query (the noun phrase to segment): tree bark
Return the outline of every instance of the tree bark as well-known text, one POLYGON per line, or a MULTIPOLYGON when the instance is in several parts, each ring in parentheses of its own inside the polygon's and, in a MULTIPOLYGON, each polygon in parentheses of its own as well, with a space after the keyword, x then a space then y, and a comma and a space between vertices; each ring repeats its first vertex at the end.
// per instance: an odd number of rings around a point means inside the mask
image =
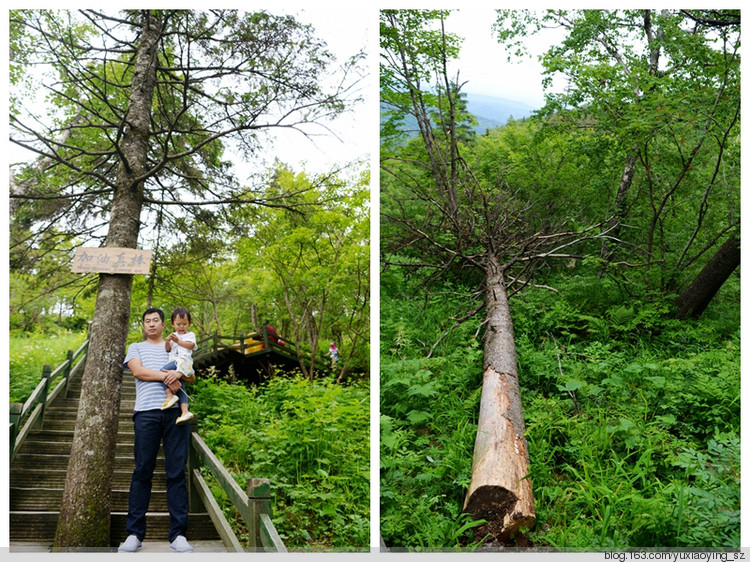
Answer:
MULTIPOLYGON (((101 274, 92 325, 88 356, 82 379, 82 391, 54 545, 57 550, 72 547, 109 547, 111 498, 124 354, 129 323, 132 276, 101 274)), ((143 174, 146 169, 151 108, 156 76, 156 54, 161 32, 160 25, 152 12, 144 12, 144 19, 132 82, 127 117, 128 128, 121 145, 122 157, 118 169, 106 246, 136 248, 140 226, 140 215, 143 204, 143 174)))
POLYGON ((635 173, 635 167, 637 159, 636 149, 634 149, 628 154, 615 199, 613 215, 608 224, 610 239, 614 242, 610 243, 606 237, 602 243, 600 257, 607 262, 611 260, 618 244, 618 239, 622 222, 626 216, 627 208, 627 196, 633 181, 635 173))
POLYGON ((697 317, 704 311, 714 296, 740 263, 740 243, 737 235, 732 235, 719 249, 716 253, 708 262, 694 280, 682 293, 675 302, 678 308, 678 318, 697 317))
POLYGON ((486 519, 495 537, 501 539, 514 535, 523 528, 531 529, 536 521, 531 482, 529 478, 529 461, 518 378, 515 343, 503 272, 496 257, 490 256, 486 285, 486 330, 484 338, 484 376, 472 469, 472 478, 463 508, 476 519, 486 519))

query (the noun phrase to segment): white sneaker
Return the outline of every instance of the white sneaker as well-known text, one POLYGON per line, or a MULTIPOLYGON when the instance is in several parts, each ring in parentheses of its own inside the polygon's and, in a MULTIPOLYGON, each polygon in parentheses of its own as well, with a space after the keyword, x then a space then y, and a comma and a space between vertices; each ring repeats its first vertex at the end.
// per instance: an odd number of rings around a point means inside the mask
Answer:
POLYGON ((173 550, 180 553, 191 552, 194 550, 183 535, 179 535, 171 542, 170 547, 173 550))
POLYGON ((127 538, 118 548, 118 552, 135 552, 140 549, 142 545, 142 541, 138 539, 137 535, 131 534, 127 538))
POLYGON ((191 412, 187 412, 176 419, 176 425, 182 425, 191 421, 192 420, 197 416, 191 412))
POLYGON ((167 409, 171 407, 176 403, 178 402, 179 398, 177 395, 173 395, 172 397, 165 400, 161 406, 161 410, 163 410, 167 409))

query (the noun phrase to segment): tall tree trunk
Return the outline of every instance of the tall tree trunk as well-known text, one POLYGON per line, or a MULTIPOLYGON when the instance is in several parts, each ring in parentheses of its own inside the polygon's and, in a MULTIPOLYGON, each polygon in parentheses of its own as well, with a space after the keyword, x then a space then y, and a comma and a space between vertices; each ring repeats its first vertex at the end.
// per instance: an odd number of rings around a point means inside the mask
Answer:
POLYGON ((634 148, 627 157, 615 199, 613 215, 609 222, 609 238, 605 238, 602 244, 600 255, 602 259, 608 262, 611 260, 619 243, 618 239, 622 222, 625 217, 627 208, 627 195, 632 184, 635 173, 635 166, 637 159, 637 149, 634 148))
POLYGON ((740 243, 735 233, 728 239, 708 262, 694 280, 682 293, 675 302, 678 308, 678 318, 683 319, 691 316, 697 317, 704 311, 714 296, 740 263, 740 243))
MULTIPOLYGON (((82 379, 81 397, 54 545, 58 549, 69 547, 106 547, 110 545, 111 492, 113 477, 123 363, 130 310, 132 276, 101 274, 91 333, 88 356, 82 379)), ((160 24, 152 12, 145 12, 126 118, 128 129, 121 146, 123 156, 118 169, 106 246, 136 248, 143 202, 143 174, 146 169, 152 98, 155 85, 157 45, 161 34, 160 24)))
POLYGON ((516 349, 503 272, 496 257, 490 255, 486 283, 486 329, 484 339, 484 374, 477 433, 475 443, 471 481, 464 504, 464 511, 471 513, 473 517, 486 519, 496 538, 506 538, 525 528, 532 528, 536 521, 529 470, 528 446, 524 434, 524 424, 517 370, 516 349))

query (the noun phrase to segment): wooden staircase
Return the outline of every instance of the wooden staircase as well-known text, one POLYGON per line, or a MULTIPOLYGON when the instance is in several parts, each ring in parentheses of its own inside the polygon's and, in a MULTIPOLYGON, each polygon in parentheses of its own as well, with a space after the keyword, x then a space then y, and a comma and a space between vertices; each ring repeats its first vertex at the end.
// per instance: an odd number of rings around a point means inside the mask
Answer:
MULTIPOLYGON (((67 396, 60 396, 47 408, 44 418, 44 427, 31 432, 10 464, 10 501, 9 534, 10 546, 32 544, 52 545, 59 514, 80 395, 80 377, 71 380, 67 396)), ((130 478, 134 467, 133 454, 133 431, 132 414, 135 398, 135 383, 131 373, 125 372, 123 382, 113 483, 110 546, 115 548, 126 538, 125 523, 127 512, 130 478)), ((166 541, 169 523, 166 501, 166 485, 164 472, 163 455, 160 451, 154 476, 150 509, 147 515, 148 541, 166 541)), ((217 541, 219 536, 208 512, 190 512, 188 538, 192 543, 198 541, 217 541)))

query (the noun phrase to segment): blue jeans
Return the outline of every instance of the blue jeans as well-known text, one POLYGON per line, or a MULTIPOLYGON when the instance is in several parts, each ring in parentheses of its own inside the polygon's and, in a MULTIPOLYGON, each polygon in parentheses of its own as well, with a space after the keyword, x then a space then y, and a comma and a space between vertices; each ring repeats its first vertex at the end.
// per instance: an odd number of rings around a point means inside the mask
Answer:
MULTIPOLYGON (((181 380, 182 390, 177 392, 178 400, 178 404, 188 403, 188 398, 187 394, 185 390, 185 382, 181 380)), ((176 361, 171 361, 164 366, 161 370, 177 370, 176 361)), ((168 389, 168 385, 163 384, 164 390, 168 389)))
POLYGON ((146 515, 151 497, 152 479, 155 468, 157 455, 161 441, 164 449, 168 508, 170 515, 168 539, 171 543, 178 535, 186 535, 188 523, 188 493, 185 469, 187 463, 190 434, 190 424, 180 425, 174 424, 179 414, 179 409, 171 408, 166 410, 152 410, 137 412, 133 415, 135 438, 134 448, 135 468, 132 475, 129 494, 129 505, 126 523, 127 535, 133 534, 143 541, 146 535, 146 515))

